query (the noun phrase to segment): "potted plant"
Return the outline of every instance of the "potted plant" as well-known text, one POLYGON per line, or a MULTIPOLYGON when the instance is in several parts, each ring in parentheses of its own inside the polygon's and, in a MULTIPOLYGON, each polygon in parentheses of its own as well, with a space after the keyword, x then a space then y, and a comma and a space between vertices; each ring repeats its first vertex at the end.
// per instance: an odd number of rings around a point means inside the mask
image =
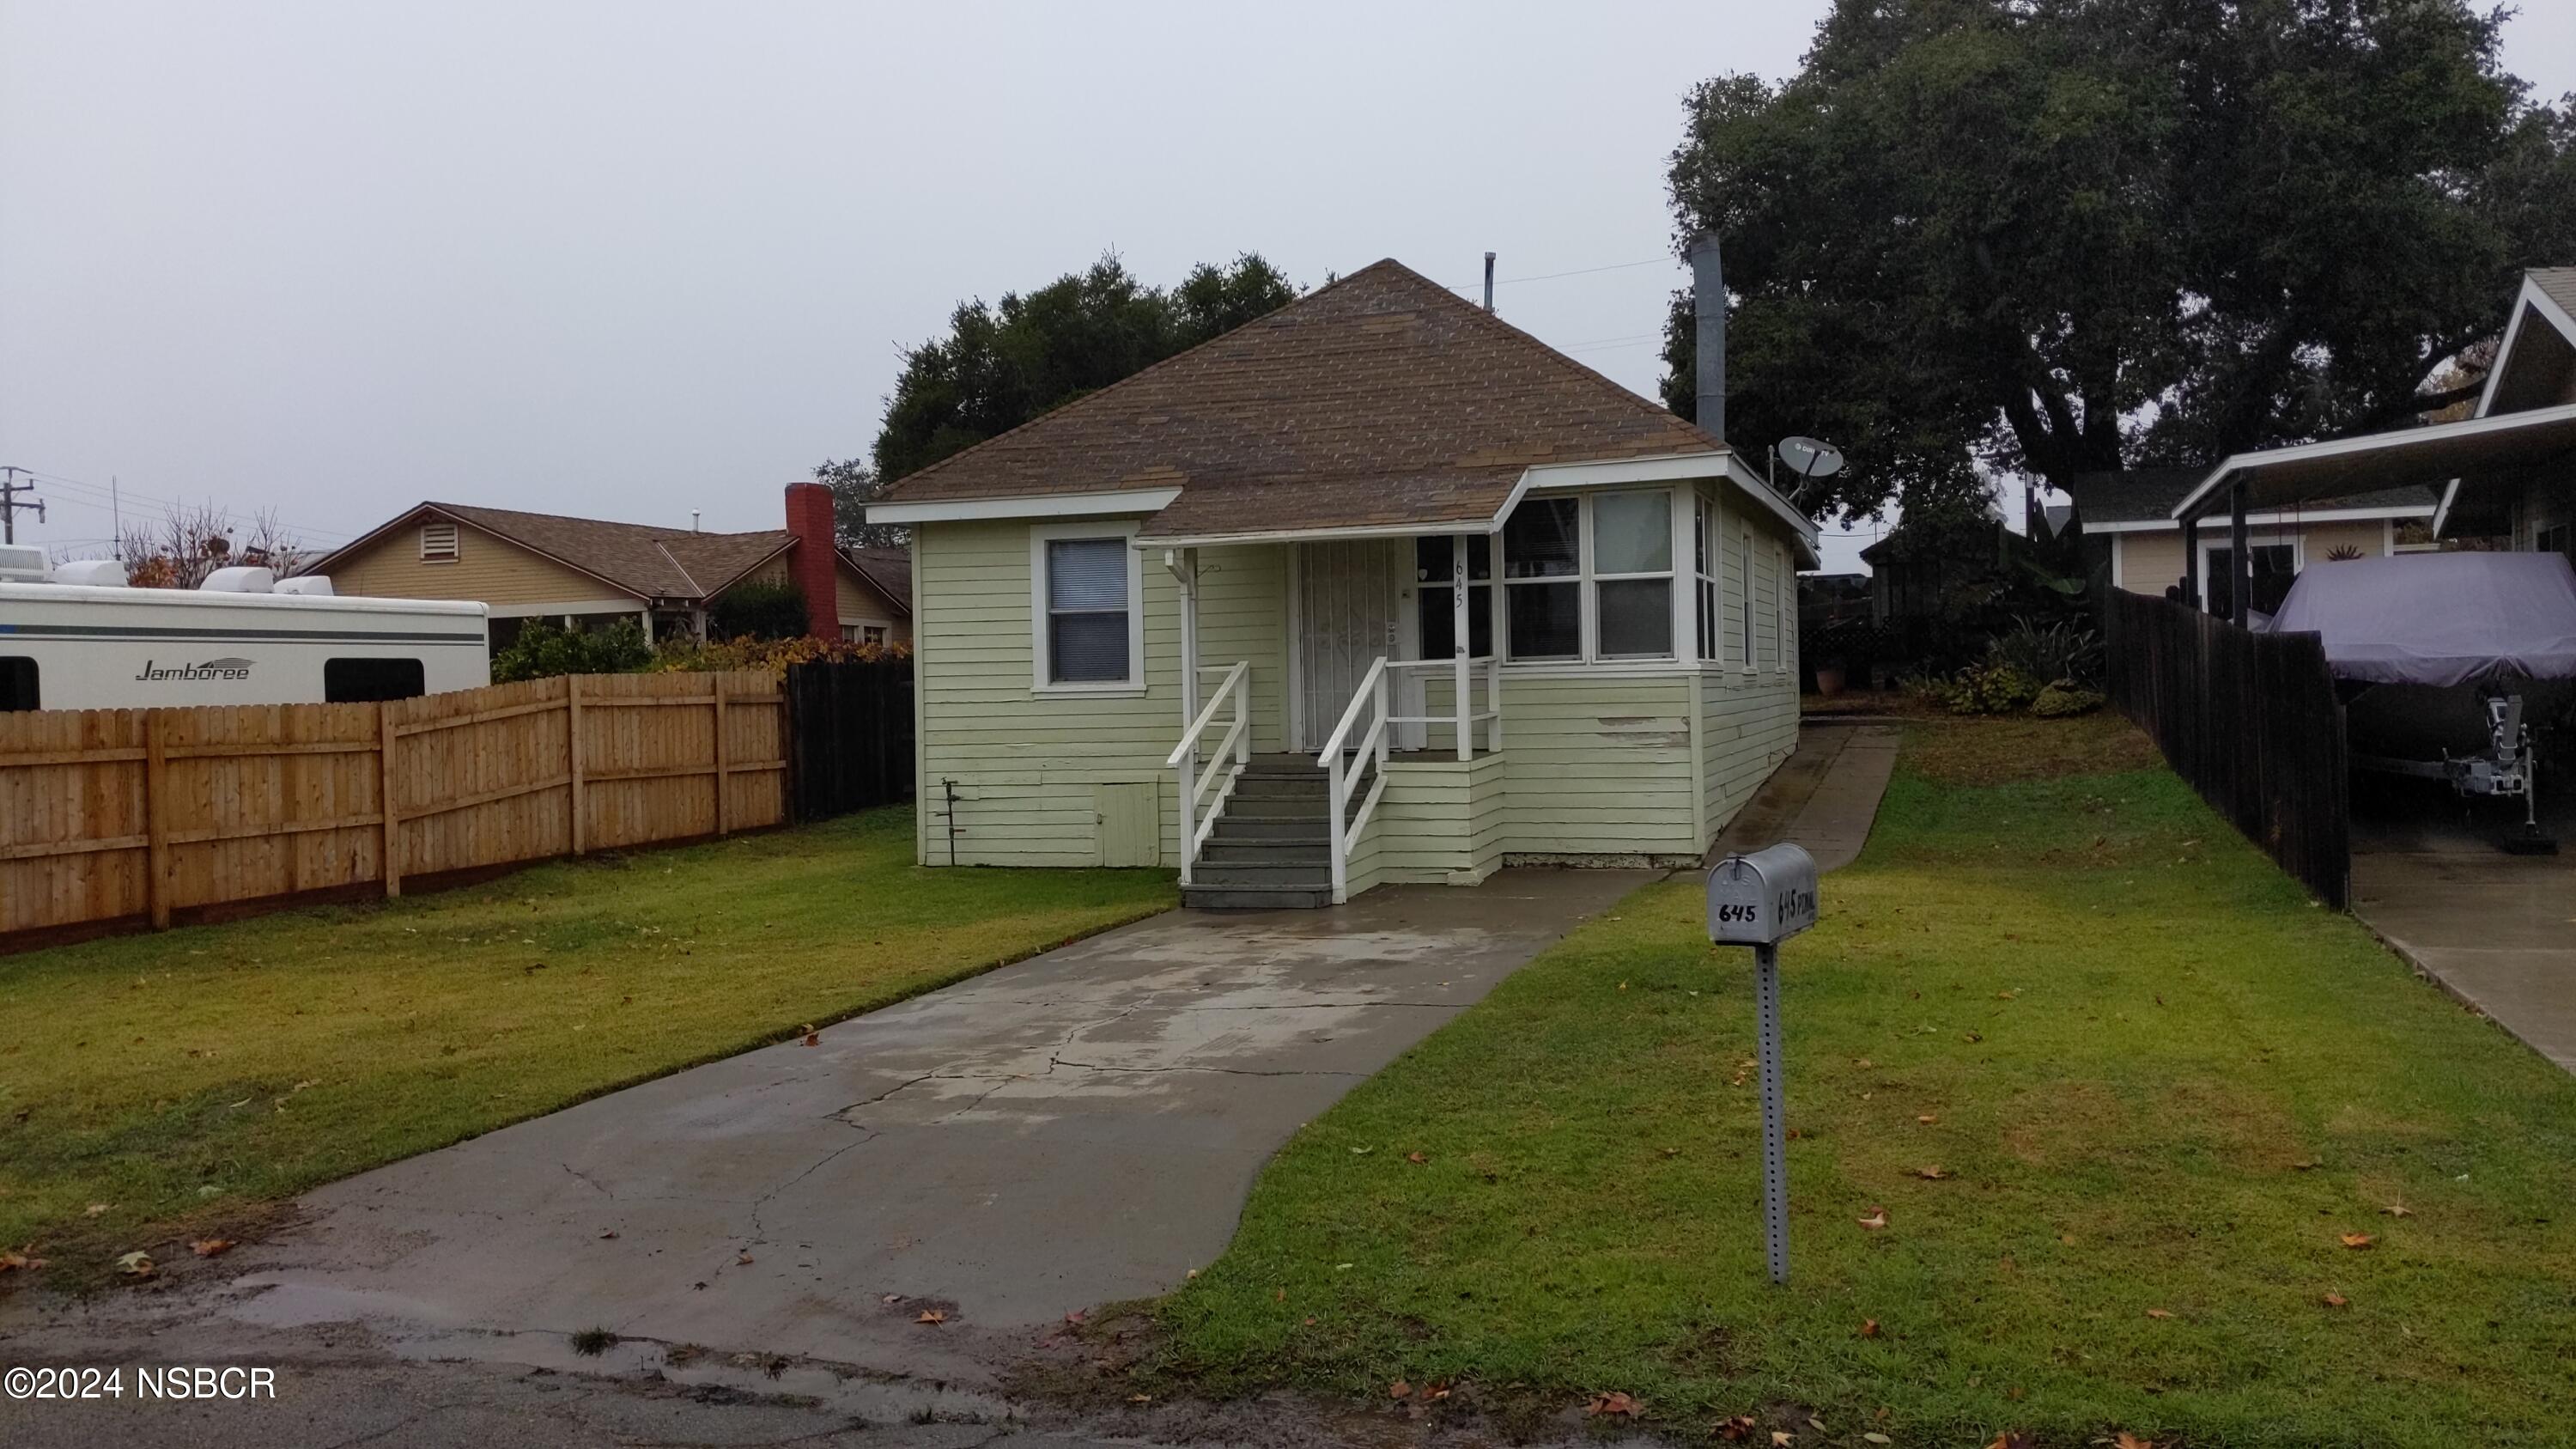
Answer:
POLYGON ((1830 658, 1819 662, 1815 671, 1817 693, 1821 698, 1830 699, 1838 697, 1845 689, 1848 682, 1845 662, 1838 658, 1830 658))

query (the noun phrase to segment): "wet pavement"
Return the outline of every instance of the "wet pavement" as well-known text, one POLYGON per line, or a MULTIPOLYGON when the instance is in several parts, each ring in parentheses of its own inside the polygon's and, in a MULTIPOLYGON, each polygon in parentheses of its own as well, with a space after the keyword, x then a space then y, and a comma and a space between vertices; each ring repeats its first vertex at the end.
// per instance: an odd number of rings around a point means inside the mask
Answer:
POLYGON ((1901 729, 1891 725, 1810 724, 1801 727, 1798 751, 1778 769, 1721 834, 1710 855, 1711 861, 1730 853, 1750 851, 1785 840, 1802 845, 1816 861, 1819 871, 1833 871, 1851 863, 1863 848, 1891 775, 1901 743, 1901 729))
MULTIPOLYGON (((0 1337, 53 1361, 184 1361, 174 1356, 271 1352, 316 1374, 372 1373, 385 1357, 618 1370, 569 1353, 569 1335, 600 1327, 663 1383, 691 1345, 719 1351, 688 1365, 739 1392, 767 1391, 726 1362, 828 1364, 839 1409, 860 1421, 1007 1417, 995 1373, 1075 1309, 1166 1292, 1225 1248, 1256 1173, 1291 1133, 1584 919, 1658 876, 1655 872, 1506 870, 1476 888, 1387 887, 1334 911, 1163 914, 825 1030, 814 1045, 782 1045, 688 1070, 329 1186, 300 1201, 301 1223, 158 1295, 113 1294, 90 1304, 0 1303, 0 1337)), ((387 1431, 325 1395, 314 1404, 361 1438, 387 1431)), ((198 1433, 163 1440, 148 1417, 116 1435, 131 1443, 216 1442, 198 1433)), ((497 1443, 480 1414, 454 1417, 453 1439, 497 1443)), ((384 1442, 448 1442, 420 1425, 384 1442)))
POLYGON ((2576 807, 2565 790, 2544 791, 2542 825, 2562 842, 2559 855, 2509 855, 2495 843, 2518 815, 2498 802, 2465 803, 2432 782, 2373 783, 2355 790, 2352 895, 2354 913, 2441 985, 2560 1066, 2576 1072, 2576 807))

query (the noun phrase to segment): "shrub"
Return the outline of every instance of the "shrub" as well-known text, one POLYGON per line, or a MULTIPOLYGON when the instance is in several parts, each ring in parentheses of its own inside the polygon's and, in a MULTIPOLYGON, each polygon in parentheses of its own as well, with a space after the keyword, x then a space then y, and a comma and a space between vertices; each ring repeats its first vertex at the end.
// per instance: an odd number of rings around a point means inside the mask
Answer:
POLYGON ((2011 664, 1992 661, 1965 669, 1945 686, 1941 696, 1952 713, 1986 715, 2012 713, 2029 706, 2042 691, 2041 683, 2011 664))
POLYGON ((821 640, 803 634, 790 638, 771 639, 741 638, 712 644, 684 638, 665 643, 653 656, 647 667, 653 672, 705 672, 729 670, 765 670, 781 677, 790 664, 809 662, 867 662, 911 657, 906 645, 877 645, 821 640))
POLYGON ((2060 718, 2084 714, 2100 707, 2106 702, 2106 696, 2101 691, 2061 682, 2052 684, 2039 692, 2031 706, 2031 714, 2046 718, 2060 718))
POLYGON ((755 580, 737 585, 713 601, 708 610, 708 631, 711 638, 728 639, 787 640, 807 634, 808 614, 804 594, 793 582, 783 579, 755 580))
POLYGON ((491 677, 496 684, 582 673, 616 673, 640 671, 650 663, 653 656, 637 620, 624 617, 607 629, 588 631, 568 630, 543 617, 527 619, 516 639, 492 658, 491 677))
POLYGON ((1988 647, 1989 661, 2013 668, 2031 679, 2047 683, 2088 683, 2097 679, 2101 653, 2101 643, 2095 632, 2063 621, 2042 628, 2021 617, 2012 629, 1993 636, 1988 647))

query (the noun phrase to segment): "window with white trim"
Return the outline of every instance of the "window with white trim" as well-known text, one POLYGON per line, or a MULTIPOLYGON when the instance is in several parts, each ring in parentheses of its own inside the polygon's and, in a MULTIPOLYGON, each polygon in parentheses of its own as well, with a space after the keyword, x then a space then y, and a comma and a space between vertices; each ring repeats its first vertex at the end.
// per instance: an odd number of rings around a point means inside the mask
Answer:
POLYGON ((423 525, 420 531, 420 560, 427 562, 451 562, 459 559, 459 541, 457 524, 450 522, 431 522, 423 525))
POLYGON ((1505 523, 1503 539, 1507 657, 1519 661, 1603 661, 1674 657, 1673 494, 1667 489, 1525 499, 1505 523))
POLYGON ((1755 671, 1755 637, 1752 582, 1752 542, 1749 528, 1739 528, 1738 573, 1739 634, 1737 659, 1744 672, 1755 671))
POLYGON ((1775 540, 1770 547, 1772 568, 1770 578, 1770 601, 1775 630, 1771 663, 1776 672, 1789 668, 1789 645, 1792 638, 1792 625, 1787 610, 1784 584, 1788 571, 1785 550, 1775 540))
POLYGON ((1141 577, 1131 527, 1094 525, 1043 526, 1032 530, 1033 684, 1037 689, 1072 692, 1142 688, 1141 577))
POLYGON ((1715 661, 1719 638, 1719 600, 1715 542, 1717 526, 1710 500, 1704 493, 1695 495, 1694 541, 1696 592, 1696 657, 1702 661, 1715 661))

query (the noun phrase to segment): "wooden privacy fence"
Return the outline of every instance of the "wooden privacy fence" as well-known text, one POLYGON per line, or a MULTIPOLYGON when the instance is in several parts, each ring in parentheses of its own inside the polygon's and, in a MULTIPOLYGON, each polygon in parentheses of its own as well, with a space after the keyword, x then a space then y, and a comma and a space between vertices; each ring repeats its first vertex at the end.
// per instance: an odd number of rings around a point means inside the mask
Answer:
POLYGON ((2318 634, 2257 634, 2179 603, 2112 590, 2107 609, 2109 693, 2114 705, 2151 735, 2174 770, 2283 868, 2333 908, 2348 905, 2350 862, 2348 757, 2343 712, 2318 634))
POLYGON ((0 942, 97 923, 166 924, 288 898, 401 893, 405 881, 605 849, 693 838, 779 824, 786 819, 783 694, 767 672, 560 677, 385 703, 0 714, 0 942))
POLYGON ((915 793, 914 670, 910 659, 890 659, 871 662, 824 662, 791 664, 786 673, 794 817, 808 821, 911 799, 915 793))

